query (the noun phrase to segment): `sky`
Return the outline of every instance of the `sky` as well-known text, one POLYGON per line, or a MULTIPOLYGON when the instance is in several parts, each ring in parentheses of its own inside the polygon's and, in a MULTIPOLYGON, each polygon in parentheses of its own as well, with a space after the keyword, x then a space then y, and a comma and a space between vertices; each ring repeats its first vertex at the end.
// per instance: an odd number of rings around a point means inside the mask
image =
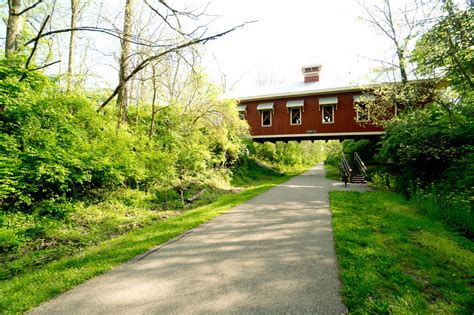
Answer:
MULTIPOLYGON (((294 0, 290 1, 272 0, 167 0, 174 6, 203 6, 209 2, 206 13, 212 15, 206 18, 214 21, 209 26, 208 34, 217 33, 249 21, 256 21, 217 40, 207 43, 203 48, 203 69, 212 81, 227 88, 236 90, 255 87, 259 73, 270 72, 266 79, 272 78, 272 83, 302 81, 301 66, 317 63, 322 63, 321 80, 342 84, 363 81, 371 68, 382 65, 372 59, 392 59, 392 51, 389 40, 360 19, 365 15, 359 0, 294 0)), ((109 37, 101 38, 98 33, 86 34, 93 39, 88 56, 91 72, 96 77, 89 80, 93 86, 108 86, 113 87, 116 83, 117 71, 116 60, 119 49, 117 40, 109 37)), ((122 10, 124 0, 108 0, 103 2, 113 12, 122 10)), ((89 41, 85 37, 77 40, 83 46, 89 41)), ((98 9, 98 2, 92 1, 91 9, 98 9)), ((403 3, 408 0, 391 0, 395 4, 403 3)), ((57 2, 67 7, 67 0, 61 0, 57 2)), ((85 25, 94 24, 95 20, 89 21, 85 19, 85 25)), ((110 13, 111 21, 113 17, 120 13, 110 13)), ((363 0, 368 3, 381 0, 363 0)), ((115 20, 116 25, 120 25, 120 20, 115 20)), ((83 58, 78 55, 77 60, 83 58)))
POLYGON ((274 81, 290 82, 302 80, 301 67, 309 64, 322 63, 321 80, 350 82, 361 80, 372 67, 381 65, 372 59, 391 59, 390 43, 360 18, 364 15, 363 9, 356 0, 323 1, 319 0, 294 0, 290 1, 272 0, 212 0, 207 11, 221 16, 211 24, 212 30, 222 30, 249 21, 258 20, 253 23, 205 46, 203 62, 205 70, 213 81, 220 83, 224 73, 227 88, 239 89, 254 87, 257 83, 257 73, 273 72, 274 81))

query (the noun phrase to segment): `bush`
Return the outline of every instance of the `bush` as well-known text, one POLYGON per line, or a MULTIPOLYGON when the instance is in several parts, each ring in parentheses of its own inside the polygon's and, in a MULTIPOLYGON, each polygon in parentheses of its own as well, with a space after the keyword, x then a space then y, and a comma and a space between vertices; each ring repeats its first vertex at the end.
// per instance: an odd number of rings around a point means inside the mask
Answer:
POLYGON ((6 61, 0 61, 0 96, 4 105, 0 110, 0 202, 4 211, 19 211, 63 219, 71 210, 70 200, 86 197, 91 190, 127 187, 147 191, 167 191, 171 190, 186 191, 193 185, 215 185, 228 180, 228 169, 236 160, 249 126, 238 117, 237 108, 233 102, 217 100, 216 90, 212 85, 201 83, 199 96, 195 97, 192 104, 161 107, 155 118, 154 128, 150 130, 149 105, 141 104, 145 110, 130 112, 130 124, 123 123, 120 130, 116 130, 116 112, 112 106, 104 112, 96 113, 98 94, 65 94, 52 82, 38 71, 28 75, 26 80, 18 83, 18 76, 22 74, 21 62, 10 62, 11 67, 7 67, 6 61))
POLYGON ((17 236, 13 230, 0 227, 0 254, 3 253, 12 251, 19 247, 21 245, 21 241, 17 238, 17 236))
POLYGON ((348 155, 348 158, 352 159, 355 152, 357 152, 363 161, 367 164, 371 164, 375 163, 374 158, 376 155, 379 145, 377 141, 365 139, 362 139, 357 141, 351 140, 344 140, 342 143, 343 148, 343 152, 348 155))
POLYGON ((288 142, 275 142, 277 143, 265 142, 263 144, 257 143, 251 144, 248 148, 249 152, 258 159, 265 161, 277 167, 280 166, 289 166, 302 165, 309 166, 314 165, 323 160, 324 153, 322 144, 318 142, 313 143, 309 141, 304 141, 300 143, 293 141, 288 142))
POLYGON ((340 141, 336 140, 331 140, 326 143, 326 144, 324 148, 326 157, 325 159, 325 163, 330 164, 328 165, 338 166, 340 162, 342 150, 342 145, 340 141))
POLYGON ((456 104, 450 112, 436 105, 432 105, 428 107, 397 118, 388 124, 379 157, 390 166, 384 170, 395 176, 394 185, 395 190, 417 201, 420 208, 429 213, 456 225, 469 233, 473 233, 472 197, 474 193, 472 185, 474 180, 474 125, 469 122, 469 116, 455 114, 466 112, 473 104, 469 102, 456 104), (458 121, 453 121, 453 117, 457 117, 458 121))

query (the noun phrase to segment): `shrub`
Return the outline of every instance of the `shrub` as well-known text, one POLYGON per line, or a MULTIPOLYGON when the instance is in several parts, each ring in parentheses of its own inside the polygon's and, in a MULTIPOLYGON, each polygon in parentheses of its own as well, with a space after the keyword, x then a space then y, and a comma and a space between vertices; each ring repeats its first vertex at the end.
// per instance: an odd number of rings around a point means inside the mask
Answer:
POLYGON ((423 210, 460 227, 469 233, 473 233, 472 197, 474 193, 472 186, 474 179, 474 126, 469 121, 470 117, 456 114, 465 112, 473 106, 472 102, 454 104, 450 112, 434 104, 428 107, 394 119, 388 126, 383 142, 379 157, 391 167, 385 169, 395 176, 394 188, 408 197, 414 198, 423 210), (453 117, 457 117, 458 121, 453 121, 453 117))
POLYGON ((325 161, 325 163, 330 164, 328 165, 338 166, 340 162, 342 150, 342 143, 337 140, 332 140, 328 141, 325 147, 324 146, 326 156, 325 161))
POLYGON ((342 143, 343 148, 343 152, 348 155, 349 158, 352 158, 355 152, 357 152, 363 161, 367 164, 374 162, 374 158, 377 152, 378 146, 378 142, 373 140, 362 139, 357 141, 351 140, 344 140, 342 143))

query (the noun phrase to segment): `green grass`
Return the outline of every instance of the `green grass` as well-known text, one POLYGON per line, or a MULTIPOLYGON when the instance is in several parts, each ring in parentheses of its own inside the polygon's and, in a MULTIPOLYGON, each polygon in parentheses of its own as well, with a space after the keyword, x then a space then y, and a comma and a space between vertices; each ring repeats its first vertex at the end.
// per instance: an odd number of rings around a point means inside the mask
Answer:
POLYGON ((472 241, 459 235, 445 227, 442 223, 424 216, 400 195, 386 192, 330 192, 330 198, 336 247, 343 289, 343 299, 350 312, 357 314, 472 314, 474 310, 473 274, 474 270, 474 246, 472 241))
POLYGON ((326 173, 326 178, 333 180, 339 181, 340 179, 339 175, 339 171, 337 167, 329 164, 324 164, 324 166, 326 173))
MULTIPOLYGON (((239 187, 246 187, 254 185, 261 183, 265 183, 275 177, 280 177, 281 173, 270 167, 265 167, 260 161, 260 165, 257 164, 255 160, 251 158, 247 158, 242 160, 238 166, 234 168, 232 176, 231 185, 239 187)), ((298 172, 298 170, 292 170, 286 174, 290 175, 296 175, 298 172)))
MULTIPOLYGON (((121 221, 122 216, 114 215, 114 211, 97 211, 92 217, 84 216, 90 220, 102 221, 103 225, 107 226, 113 238, 104 240, 99 236, 95 245, 78 246, 73 255, 67 250, 56 254, 51 261, 36 261, 36 266, 27 268, 16 275, 0 281, 0 313, 19 313, 24 312, 55 296, 140 254, 210 220, 214 217, 288 179, 294 175, 261 174, 255 180, 246 179, 246 190, 236 194, 228 193, 222 195, 213 203, 182 213, 172 213, 170 218, 165 217, 171 213, 157 211, 154 215, 147 213, 141 220, 136 218, 137 214, 127 207, 117 210, 129 215, 131 220, 127 223, 121 221), (131 231, 121 235, 114 235, 118 223, 126 226, 131 231), (141 222, 145 227, 126 225, 133 222, 141 222)), ((97 233, 103 236, 99 231, 83 230, 79 228, 76 232, 79 238, 81 233, 97 233)), ((246 178, 246 174, 242 173, 241 180, 246 178)), ((98 230, 100 225, 94 225, 98 230)), ((35 255, 35 251, 29 255, 35 255)))

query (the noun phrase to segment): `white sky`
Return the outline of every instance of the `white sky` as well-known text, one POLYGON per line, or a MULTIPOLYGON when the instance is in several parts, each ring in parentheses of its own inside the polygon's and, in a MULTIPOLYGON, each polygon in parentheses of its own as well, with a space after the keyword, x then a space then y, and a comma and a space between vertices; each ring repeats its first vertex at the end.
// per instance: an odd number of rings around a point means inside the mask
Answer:
MULTIPOLYGON (((265 69, 273 73, 275 81, 288 82, 302 80, 301 66, 314 63, 323 63, 321 80, 333 82, 352 83, 367 75, 371 67, 381 66, 380 62, 375 62, 370 59, 391 60, 393 51, 386 37, 378 35, 376 30, 371 28, 359 18, 365 15, 358 0, 171 0, 167 0, 174 6, 202 6, 209 2, 207 13, 219 16, 211 24, 207 34, 217 33, 248 21, 259 20, 228 35, 206 44, 204 48, 203 65, 211 80, 218 84, 222 83, 222 74, 224 74, 227 88, 233 87, 237 89, 255 87, 257 83, 256 76, 265 69)), ((91 71, 90 75, 96 75, 97 79, 90 79, 97 86, 116 84, 116 56, 118 52, 118 40, 95 34, 85 34, 93 39, 88 56, 91 71), (102 55, 98 52, 109 52, 102 55)), ((123 6, 124 0, 108 0, 104 2, 113 11, 119 12, 123 6)), ((392 4, 399 5, 410 0, 391 0, 392 4)), ((92 1, 91 9, 97 9, 100 2, 92 1)), ((86 42, 86 37, 78 40, 83 46, 86 42)), ((66 0, 59 0, 58 3, 67 6, 66 0)), ((94 24, 94 21, 86 21, 84 25, 94 24)), ((380 0, 364 0, 368 2, 380 2, 380 0)), ((116 14, 109 14, 111 21, 116 14)), ((82 59, 78 55, 77 62, 82 59)))
POLYGON ((221 70, 225 74, 228 88, 238 81, 235 85, 237 89, 255 86, 257 69, 268 68, 273 69, 279 81, 302 81, 301 66, 314 63, 323 63, 321 80, 325 80, 350 82, 364 76, 372 66, 380 66, 380 63, 371 61, 370 58, 389 59, 391 55, 390 43, 359 18, 365 14, 356 0, 325 1, 321 0, 294 0, 290 1, 276 0, 212 0, 208 11, 222 16, 212 24, 214 29, 222 30, 247 21, 258 20, 258 22, 251 24, 205 46, 204 65, 211 79, 220 84, 220 73, 216 60, 221 70))

